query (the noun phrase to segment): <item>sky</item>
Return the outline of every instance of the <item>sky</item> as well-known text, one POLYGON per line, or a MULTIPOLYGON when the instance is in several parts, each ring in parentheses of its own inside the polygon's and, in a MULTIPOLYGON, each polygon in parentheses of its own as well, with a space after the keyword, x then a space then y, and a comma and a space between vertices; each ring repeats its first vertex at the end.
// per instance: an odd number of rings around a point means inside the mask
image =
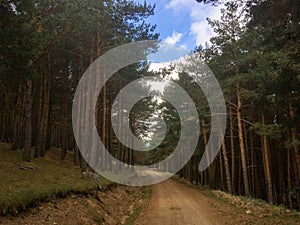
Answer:
MULTIPOLYGON (((178 59, 182 56, 186 55, 198 45, 205 45, 205 42, 209 41, 210 37, 214 36, 214 33, 208 24, 206 18, 216 19, 220 19, 220 6, 213 6, 209 4, 197 3, 196 0, 145 0, 149 4, 155 4, 156 6, 154 15, 150 17, 147 21, 152 24, 156 24, 156 32, 160 33, 160 38, 161 42, 159 52, 152 56, 149 56, 149 60, 157 62, 166 62, 178 59)), ((144 0, 136 0, 139 2, 144 2, 144 0)))

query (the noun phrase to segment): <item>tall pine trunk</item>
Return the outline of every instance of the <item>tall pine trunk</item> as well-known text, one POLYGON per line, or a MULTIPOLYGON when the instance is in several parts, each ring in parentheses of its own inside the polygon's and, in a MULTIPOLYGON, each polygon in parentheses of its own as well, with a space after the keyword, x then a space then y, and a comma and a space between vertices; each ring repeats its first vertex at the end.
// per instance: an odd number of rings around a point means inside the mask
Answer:
POLYGON ((237 114, 238 130, 239 142, 241 154, 242 168, 243 177, 244 191, 246 196, 250 196, 248 180, 247 168, 246 153, 245 147, 244 145, 244 141, 242 117, 242 105, 240 89, 241 89, 240 84, 238 81, 236 90, 238 103, 237 106, 237 114))
POLYGON ((291 162, 290 157, 290 151, 291 150, 287 149, 287 174, 288 178, 287 176, 288 182, 288 195, 287 199, 288 197, 289 208, 291 208, 292 210, 293 206, 291 194, 292 192, 291 177, 291 165, 290 160, 291 162))
POLYGON ((41 138, 40 151, 40 156, 44 157, 47 149, 47 134, 49 121, 50 101, 50 89, 51 82, 50 84, 51 66, 50 56, 48 53, 47 60, 47 71, 43 80, 44 93, 43 94, 43 105, 42 109, 41 126, 41 135, 40 133, 41 138))
POLYGON ((30 162, 31 158, 31 152, 32 126, 31 115, 32 117, 32 80, 30 79, 26 79, 26 95, 25 100, 26 104, 25 109, 25 126, 24 124, 25 129, 24 140, 24 144, 23 161, 30 162))
MULTIPOLYGON (((300 209, 300 156, 299 145, 296 145, 298 144, 293 142, 296 142, 298 140, 297 137, 297 131, 295 127, 292 127, 291 130, 291 136, 293 144, 292 143, 292 148, 293 158, 292 156, 294 171, 295 178, 296 192, 296 200, 297 208, 300 209)), ((293 121, 295 117, 295 115, 294 110, 292 105, 293 104, 289 103, 289 109, 290 117, 293 121)))
MULTIPOLYGON (((206 125, 204 119, 202 119, 201 122, 203 133, 203 142, 205 147, 205 151, 207 162, 208 164, 210 157, 207 144, 207 136, 206 125)), ((206 180, 209 185, 212 185, 213 175, 212 163, 208 168, 207 173, 206 180)))
POLYGON ((233 120, 232 109, 230 106, 230 112, 229 110, 230 116, 229 114, 230 120, 230 138, 231 154, 231 177, 232 193, 235 193, 235 152, 234 141, 234 137, 233 120))
MULTIPOLYGON (((25 130, 24 132, 25 126, 24 128, 25 122, 25 118, 26 98, 26 84, 20 84, 18 92, 17 104, 15 110, 14 117, 13 115, 14 120, 13 129, 13 134, 14 142, 11 148, 14 150, 24 147, 24 136, 25 130)), ((6 106, 8 103, 8 99, 4 99, 7 103, 6 106)), ((8 116, 4 117, 2 117, 6 120, 8 116)), ((9 97, 7 96, 3 96, 7 98, 9 97)), ((8 121, 3 121, 4 123, 8 121)))
MULTIPOLYGON (((78 84, 82 76, 83 72, 83 49, 81 46, 79 49, 79 54, 78 71, 77 82, 78 84)), ((74 154, 74 165, 78 165, 79 164, 82 169, 82 160, 81 153, 79 150, 79 148, 76 142, 75 141, 74 154)), ((81 122, 81 118, 83 114, 82 103, 82 97, 84 96, 80 96, 78 103, 78 107, 77 110, 79 110, 80 116, 77 117, 76 126, 79 126, 81 122)), ((78 141, 80 137, 79 133, 78 136, 76 138, 78 141)))
MULTIPOLYGON (((103 92, 102 97, 102 141, 103 145, 106 145, 107 136, 107 125, 106 127, 107 120, 106 122, 107 116, 107 106, 106 85, 104 85, 102 91, 103 92)), ((103 151, 102 160, 102 168, 105 169, 107 168, 107 158, 106 151, 103 151)), ((108 146, 104 146, 106 147, 108 146)))
MULTIPOLYGON (((226 176, 226 180, 227 188, 228 192, 232 193, 232 187, 230 171, 226 148, 225 139, 222 141, 222 146, 221 144, 223 156, 224 162, 225 172, 226 176)), ((223 136, 223 134, 221 128, 219 129, 221 136, 223 136)))
MULTIPOLYGON (((272 184, 271 174, 270 161, 270 156, 268 143, 267 138, 265 134, 262 135, 263 154, 264 168, 266 188, 267 194, 267 198, 268 202, 273 203, 273 199, 272 184)), ((261 113, 261 115, 262 125, 265 126, 265 118, 264 113, 261 113)))
POLYGON ((61 123, 62 136, 61 139, 62 144, 61 149, 61 160, 65 160, 68 148, 68 112, 68 95, 69 91, 68 84, 68 74, 64 74, 62 83, 63 89, 63 97, 62 95, 63 101, 62 112, 63 120, 61 123))

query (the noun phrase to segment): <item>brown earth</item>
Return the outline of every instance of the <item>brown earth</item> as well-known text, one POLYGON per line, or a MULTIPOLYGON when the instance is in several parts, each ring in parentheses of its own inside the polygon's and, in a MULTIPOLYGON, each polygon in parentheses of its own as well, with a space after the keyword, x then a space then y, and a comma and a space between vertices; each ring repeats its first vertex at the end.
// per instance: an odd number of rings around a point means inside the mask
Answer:
POLYGON ((117 186, 109 190, 97 193, 97 195, 80 196, 72 195, 66 198, 53 199, 48 202, 41 203, 38 207, 30 209, 25 212, 21 213, 17 216, 9 216, 2 218, 0 216, 0 224, 7 225, 83 225, 110 224, 112 225, 123 224, 128 216, 132 213, 136 199, 140 199, 143 195, 143 188, 134 187, 117 186))
POLYGON ((102 224, 115 225, 124 224, 126 220, 134 211, 137 205, 143 207, 142 214, 134 223, 138 225, 227 225, 300 225, 300 213, 291 211, 286 209, 269 205, 258 200, 249 200, 236 196, 229 195, 220 191, 213 191, 207 188, 193 185, 181 179, 171 179, 153 186, 152 196, 151 200, 147 203, 144 197, 144 188, 136 187, 117 186, 105 191, 86 196, 80 196, 72 195, 66 198, 62 198, 52 199, 47 202, 41 203, 38 207, 30 209, 15 216, 0 218, 0 224, 11 225, 90 225, 102 224))
MULTIPOLYGON (((200 188, 183 180, 178 180, 170 179, 164 182, 154 185, 153 188, 152 198, 148 208, 136 222, 135 225, 226 225, 224 224, 233 225, 300 225, 300 213, 281 208, 267 205, 266 203, 258 203, 254 204, 249 200, 244 200, 238 197, 234 197, 223 192, 217 191, 212 191, 206 188, 200 188)), ((254 199, 254 202, 259 201, 254 199)))
POLYGON ((190 188, 171 179, 164 182, 153 186, 153 190, 152 199, 148 209, 146 213, 140 218, 138 220, 135 224, 142 225, 189 225, 194 225, 198 224, 205 225, 216 225, 225 224, 226 220, 219 215, 217 211, 213 208, 209 206, 211 199, 203 195, 196 190, 190 188))

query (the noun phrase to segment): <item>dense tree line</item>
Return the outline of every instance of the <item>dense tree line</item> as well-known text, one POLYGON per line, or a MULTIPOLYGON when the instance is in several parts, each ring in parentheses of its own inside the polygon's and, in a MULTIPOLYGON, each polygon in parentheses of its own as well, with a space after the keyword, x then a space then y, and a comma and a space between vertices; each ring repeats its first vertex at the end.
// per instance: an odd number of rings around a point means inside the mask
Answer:
MULTIPOLYGON (((179 174, 193 182, 234 193, 264 199, 271 203, 286 205, 291 208, 300 208, 300 186, 299 117, 299 103, 300 99, 299 90, 300 85, 299 72, 299 56, 300 48, 299 41, 300 22, 299 1, 266 1, 250 6, 241 4, 241 1, 230 1, 226 3, 220 21, 207 20, 216 33, 215 37, 211 38, 211 45, 196 48, 185 64, 196 63, 202 60, 206 61, 218 79, 223 89, 227 107, 227 129, 220 153, 213 163, 206 171, 198 173, 198 165, 206 146, 210 131, 210 112, 202 92, 184 72, 177 82, 187 90, 193 98, 198 108, 201 122, 201 135, 198 150, 190 161, 179 174)), ((164 117, 169 118, 169 110, 164 117)), ((175 130, 176 125, 172 125, 175 130)))
MULTIPOLYGON (((76 164, 80 161, 80 155, 76 147, 71 124, 71 109, 74 92, 79 81, 84 72, 95 59, 111 48, 133 41, 149 39, 155 40, 159 37, 155 32, 155 26, 146 23, 145 19, 153 14, 154 6, 142 4, 127 0, 104 1, 100 0, 84 1, 73 0, 69 1, 60 0, 50 1, 17 1, 9 0, 0 2, 0 37, 1 41, 0 50, 1 63, 0 68, 0 98, 1 110, 0 115, 1 119, 0 140, 13 143, 12 149, 24 149, 23 160, 30 161, 32 147, 34 147, 34 157, 44 156, 49 147, 57 147, 62 148, 61 158, 64 159, 67 150, 74 150, 76 164)), ((139 76, 136 72, 131 73, 125 70, 116 75, 118 82, 113 84, 109 82, 103 89, 99 98, 104 104, 99 104, 98 125, 101 129, 102 137, 108 143, 110 126, 106 126, 109 111, 106 107, 106 102, 110 101, 116 92, 129 81, 139 76)))

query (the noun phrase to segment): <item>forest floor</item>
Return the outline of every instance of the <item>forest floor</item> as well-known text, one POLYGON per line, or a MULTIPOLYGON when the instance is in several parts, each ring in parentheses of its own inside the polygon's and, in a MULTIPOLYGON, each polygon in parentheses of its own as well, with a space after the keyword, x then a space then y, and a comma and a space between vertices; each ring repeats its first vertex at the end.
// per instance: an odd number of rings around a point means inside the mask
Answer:
POLYGON ((98 192, 98 199, 91 195, 71 195, 65 198, 54 198, 46 202, 42 202, 36 207, 29 209, 14 216, 6 216, 0 219, 0 224, 7 225, 94 225, 107 224, 112 225, 125 224, 130 225, 131 217, 135 215, 136 199, 140 199, 140 203, 143 200, 144 192, 143 188, 131 188, 123 186, 117 186, 105 191, 98 192))
POLYGON ((110 188, 104 191, 98 192, 98 198, 90 195, 71 195, 65 198, 54 198, 46 202, 39 203, 37 207, 32 208, 13 216, 6 216, 1 219, 0 224, 11 225, 24 225, 96 225, 100 224, 115 225, 123 224, 128 225, 190 225, 281 225, 300 225, 300 214, 283 208, 272 206, 256 200, 249 200, 227 194, 219 191, 215 191, 205 188, 200 188, 185 181, 176 178, 157 184, 152 187, 152 196, 148 193, 151 188, 131 187, 118 185, 110 188))
MULTIPOLYGON (((9 146, 0 144, 0 216, 0 224, 7 225, 23 224, 38 225, 93 225, 99 224, 116 225, 120 224, 131 225, 215 225, 295 225, 300 225, 300 213, 268 204, 260 200, 251 199, 230 195, 224 192, 212 190, 208 188, 194 185, 184 180, 175 177, 164 182, 148 187, 130 187, 112 184, 105 180, 101 181, 106 185, 103 190, 99 191, 93 182, 86 180, 81 177, 79 168, 73 166, 71 154, 64 162, 59 160, 59 153, 56 149, 48 153, 46 157, 35 159, 31 163, 25 165, 38 169, 34 172, 20 169, 21 156, 20 152, 9 150, 9 146)), ((156 173, 154 170, 149 173, 156 173)))
POLYGON ((81 176, 79 167, 73 165, 73 155, 69 153, 64 161, 60 160, 60 149, 50 149, 46 156, 41 158, 34 158, 28 163, 22 162, 22 152, 18 150, 14 151, 10 150, 10 145, 5 143, 0 143, 0 224, 7 225, 21 225, 25 224, 32 225, 66 225, 121 224, 130 224, 139 214, 143 205, 144 199, 149 199, 151 195, 151 188, 138 187, 134 188, 125 186, 117 185, 101 177, 101 190, 98 190, 98 185, 93 181, 85 179, 81 176))

